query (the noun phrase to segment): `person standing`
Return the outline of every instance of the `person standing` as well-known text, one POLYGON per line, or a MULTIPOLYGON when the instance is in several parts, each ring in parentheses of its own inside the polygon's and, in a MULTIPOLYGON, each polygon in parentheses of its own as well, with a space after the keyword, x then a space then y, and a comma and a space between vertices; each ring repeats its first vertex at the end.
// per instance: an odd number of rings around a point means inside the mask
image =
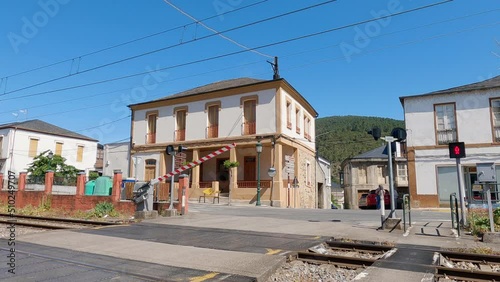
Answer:
POLYGON ((375 190, 376 196, 376 208, 379 209, 380 209, 381 199, 381 193, 383 197, 383 194, 382 194, 384 190, 382 185, 379 185, 377 189, 375 190))

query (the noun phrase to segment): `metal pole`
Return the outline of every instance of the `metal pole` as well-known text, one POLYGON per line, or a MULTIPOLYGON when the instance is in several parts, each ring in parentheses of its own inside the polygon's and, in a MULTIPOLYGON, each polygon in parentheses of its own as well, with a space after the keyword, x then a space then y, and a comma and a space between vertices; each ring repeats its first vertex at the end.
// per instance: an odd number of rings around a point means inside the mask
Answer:
POLYGON ((491 193, 490 184, 484 184, 486 187, 487 196, 488 208, 489 217, 490 225, 490 231, 493 232, 494 232, 494 224, 495 226, 492 209, 491 193))
MULTIPOLYGON (((170 201, 169 210, 173 210, 174 196, 174 175, 172 175, 170 181, 170 201)), ((175 153, 172 153, 171 158, 172 164, 172 171, 176 170, 175 169, 175 153)))
POLYGON ((256 206, 261 206, 260 197, 261 190, 260 183, 260 152, 257 152, 257 197, 256 206))
POLYGON ((456 158, 457 173, 458 183, 458 189, 460 201, 461 211, 461 221, 463 226, 466 226, 467 222, 465 216, 464 217, 465 211, 464 192, 464 188, 462 185, 463 180, 463 176, 461 172, 460 158, 456 158))
POLYGON ((390 194, 391 198, 390 201, 391 213, 391 218, 396 218, 395 209, 394 188, 393 174, 392 161, 392 145, 393 137, 385 137, 386 142, 387 140, 388 150, 388 160, 389 180, 390 194))
POLYGON ((287 173, 287 200, 288 206, 286 207, 290 208, 290 187, 291 189, 290 184, 290 175, 291 174, 287 173))
POLYGON ((380 197, 380 202, 381 220, 381 230, 384 230, 385 211, 385 201, 384 196, 385 192, 384 189, 382 189, 378 192, 380 197))

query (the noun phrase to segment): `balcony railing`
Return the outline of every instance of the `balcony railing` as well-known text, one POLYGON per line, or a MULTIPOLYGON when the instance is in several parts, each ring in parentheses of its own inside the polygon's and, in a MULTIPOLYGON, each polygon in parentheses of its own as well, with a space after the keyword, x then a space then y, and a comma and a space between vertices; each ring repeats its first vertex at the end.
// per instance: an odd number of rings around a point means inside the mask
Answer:
POLYGON ((181 129, 179 130, 175 130, 175 140, 178 141, 184 141, 185 139, 185 129, 181 129))
POLYGON ((495 135, 495 142, 500 142, 500 126, 496 126, 494 127, 495 135))
POLYGON ((437 134, 438 140, 438 144, 441 145, 445 145, 457 141, 457 138, 456 129, 449 129, 445 130, 438 130, 437 134))
MULTIPOLYGON (((257 186, 257 181, 237 181, 238 188, 256 188, 257 186)), ((272 181, 270 180, 261 180, 260 183, 260 187, 263 188, 270 188, 271 186, 272 181)))
POLYGON ((152 144, 156 143, 156 133, 148 133, 147 136, 147 142, 148 144, 152 144))
POLYGON ((255 121, 253 122, 244 122, 243 125, 243 134, 246 135, 251 135, 256 133, 256 123, 255 121))
POLYGON ((212 188, 212 181, 208 182, 204 181, 205 182, 200 181, 199 184, 199 188, 212 188))
POLYGON ((211 125, 213 126, 208 126, 207 129, 207 138, 217 138, 218 136, 218 125, 211 125))

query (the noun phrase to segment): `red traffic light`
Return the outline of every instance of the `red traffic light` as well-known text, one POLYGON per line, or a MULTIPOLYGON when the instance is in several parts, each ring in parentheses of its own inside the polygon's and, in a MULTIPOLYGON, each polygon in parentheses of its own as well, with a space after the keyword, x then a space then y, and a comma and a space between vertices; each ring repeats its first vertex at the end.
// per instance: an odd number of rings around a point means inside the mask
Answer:
POLYGON ((452 158, 464 158, 466 157, 465 150, 465 146, 464 142, 456 142, 454 143, 449 143, 449 157, 452 158))

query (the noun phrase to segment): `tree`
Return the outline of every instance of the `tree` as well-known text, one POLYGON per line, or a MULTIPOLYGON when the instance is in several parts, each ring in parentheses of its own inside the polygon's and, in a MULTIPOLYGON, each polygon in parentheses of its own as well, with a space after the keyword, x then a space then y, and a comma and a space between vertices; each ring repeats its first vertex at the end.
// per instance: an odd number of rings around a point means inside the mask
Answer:
POLYGON ((53 155, 52 160, 48 156, 48 151, 45 151, 34 158, 32 163, 30 163, 27 171, 31 178, 32 177, 44 176, 47 171, 50 170, 54 171, 54 177, 76 178, 77 174, 79 171, 75 166, 65 164, 66 159, 58 155, 53 155))

